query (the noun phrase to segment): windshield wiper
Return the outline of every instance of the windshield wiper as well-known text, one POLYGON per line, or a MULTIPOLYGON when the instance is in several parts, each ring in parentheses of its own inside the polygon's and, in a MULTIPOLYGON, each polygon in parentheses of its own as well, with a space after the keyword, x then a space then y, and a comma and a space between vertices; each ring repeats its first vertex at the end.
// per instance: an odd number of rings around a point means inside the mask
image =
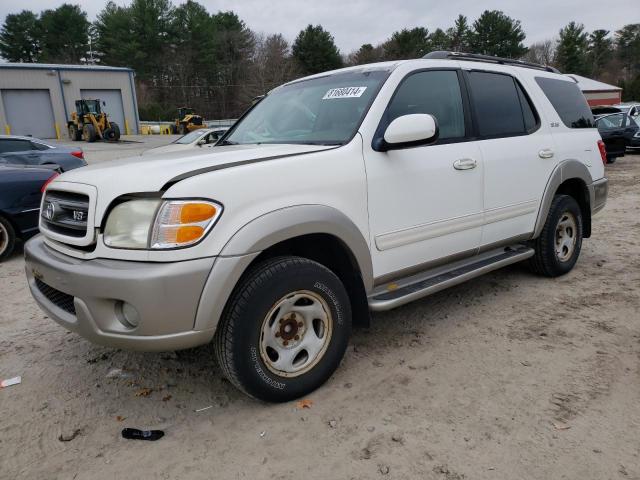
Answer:
POLYGON ((219 144, 222 145, 238 145, 238 142, 228 140, 224 140, 219 144))

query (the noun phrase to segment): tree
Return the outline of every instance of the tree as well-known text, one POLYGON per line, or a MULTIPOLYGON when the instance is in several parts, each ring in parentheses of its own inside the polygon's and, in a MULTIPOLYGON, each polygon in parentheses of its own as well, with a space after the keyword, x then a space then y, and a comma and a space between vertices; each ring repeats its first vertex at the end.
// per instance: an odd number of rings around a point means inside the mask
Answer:
POLYGON ((587 58, 588 48, 588 35, 584 30, 584 26, 573 21, 560 30, 556 56, 556 62, 559 69, 566 73, 572 73, 580 75, 590 75, 587 58))
POLYGON ((358 50, 352 53, 349 57, 348 63, 351 65, 358 65, 379 62, 384 60, 384 51, 383 47, 379 45, 375 47, 371 44, 363 44, 358 50))
POLYGON ((437 28, 429 37, 429 50, 444 50, 446 51, 451 50, 452 43, 452 39, 446 32, 439 28, 437 28))
POLYGON ((390 39, 386 41, 383 45, 385 59, 392 60, 408 59, 419 58, 423 56, 431 50, 431 44, 429 38, 429 31, 425 28, 421 27, 417 27, 412 29, 405 29, 393 33, 390 39))
POLYGON ((506 16, 503 12, 495 10, 490 11, 486 9, 474 23, 470 39, 470 46, 473 53, 478 53, 510 58, 519 58, 523 56, 527 50, 522 43, 526 37, 519 21, 506 16))
POLYGON ((524 60, 534 63, 551 66, 555 65, 555 58, 556 52, 555 41, 549 39, 544 41, 535 43, 530 46, 524 57, 524 60))
POLYGON ((28 10, 24 10, 17 14, 8 14, 0 31, 0 55, 10 62, 27 62, 31 63, 37 61, 41 52, 41 32, 39 22, 37 15, 28 10))
POLYGON ((256 43, 256 49, 253 64, 255 73, 251 76, 256 79, 258 84, 253 92, 255 96, 264 94, 274 87, 291 80, 297 77, 299 72, 294 60, 290 57, 289 44, 281 34, 275 34, 265 37, 258 37, 256 43))
POLYGON ((173 24, 174 7, 169 0, 133 0, 132 4, 125 10, 131 21, 129 37, 127 43, 132 55, 129 60, 129 65, 135 69, 137 75, 144 79, 156 78, 166 72, 168 48, 173 42, 176 37, 172 28, 173 24))
POLYGON ((631 81, 635 74, 640 73, 640 24, 628 24, 615 33, 618 58, 622 61, 626 80, 631 81))
POLYGON ((86 55, 89 32, 89 23, 86 13, 78 5, 64 4, 53 10, 46 10, 41 13, 40 18, 42 37, 42 54, 39 61, 55 63, 66 63, 77 64, 86 55))
POLYGON ((589 36, 587 51, 587 56, 590 72, 591 75, 596 78, 600 78, 613 57, 613 41, 608 36, 610 32, 607 30, 600 29, 592 32, 589 36))
POLYGON ((128 7, 121 7, 110 1, 98 15, 92 29, 96 38, 95 43, 96 49, 102 56, 102 60, 106 65, 136 67, 137 65, 134 60, 136 53, 136 46, 131 38, 131 32, 133 29, 133 20, 128 7))
POLYGON ((447 30, 447 34, 450 39, 450 47, 452 51, 470 53, 470 37, 471 33, 466 16, 460 14, 455 21, 453 27, 447 30))
POLYGON ((323 29, 321 25, 314 26, 310 24, 302 31, 301 30, 295 41, 292 48, 292 55, 298 61, 301 68, 305 73, 312 74, 334 69, 341 67, 343 63, 338 49, 331 34, 323 29))

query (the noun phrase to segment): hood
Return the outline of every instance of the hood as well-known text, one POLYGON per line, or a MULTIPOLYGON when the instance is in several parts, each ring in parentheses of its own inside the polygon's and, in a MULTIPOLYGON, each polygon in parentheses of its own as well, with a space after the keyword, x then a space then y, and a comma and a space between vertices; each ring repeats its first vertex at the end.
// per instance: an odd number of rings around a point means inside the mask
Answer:
POLYGON ((167 153, 178 152, 188 152, 189 150, 194 148, 194 144, 177 144, 173 143, 168 145, 152 148, 145 151, 141 153, 142 156, 155 155, 167 153))
POLYGON ((115 198, 123 194, 159 191, 169 182, 228 166, 239 166, 263 159, 276 159, 280 157, 319 151, 334 148, 336 146, 281 144, 263 145, 241 145, 221 146, 214 149, 187 149, 179 152, 124 158, 92 165, 66 172, 58 177, 50 185, 51 190, 55 188, 57 182, 74 183, 89 185, 96 187, 98 195, 98 213, 115 198))

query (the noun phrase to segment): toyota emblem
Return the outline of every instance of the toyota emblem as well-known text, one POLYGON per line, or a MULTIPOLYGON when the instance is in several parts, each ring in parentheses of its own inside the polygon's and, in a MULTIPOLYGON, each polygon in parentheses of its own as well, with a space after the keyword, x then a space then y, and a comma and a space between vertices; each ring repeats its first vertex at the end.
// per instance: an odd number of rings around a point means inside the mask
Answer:
POLYGON ((44 208, 43 214, 46 219, 51 220, 54 218, 55 212, 55 204, 51 202, 46 202, 44 208))

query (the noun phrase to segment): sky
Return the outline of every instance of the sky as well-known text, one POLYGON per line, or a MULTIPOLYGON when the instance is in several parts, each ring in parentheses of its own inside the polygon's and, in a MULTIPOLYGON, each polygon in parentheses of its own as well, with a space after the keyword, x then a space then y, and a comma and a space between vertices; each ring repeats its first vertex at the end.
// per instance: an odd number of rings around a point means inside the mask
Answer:
MULTIPOLYGON (((320 24, 333 35, 337 45, 343 54, 348 54, 364 43, 378 44, 384 41, 396 30, 421 26, 433 30, 439 27, 445 29, 451 26, 459 13, 466 15, 471 22, 487 9, 501 10, 511 17, 520 20, 527 37, 524 43, 529 44, 555 37, 561 27, 573 20, 584 24, 587 30, 604 29, 614 31, 628 23, 640 23, 640 0, 617 0, 613 2, 598 0, 515 0, 480 1, 476 0, 315 0, 198 0, 211 12, 234 10, 253 31, 266 34, 282 33, 291 43, 302 28, 309 24, 320 24)), ((18 2, 0 0, 0 17, 3 21, 7 14, 27 9, 37 12, 60 5, 64 0, 22 0, 18 2)), ((69 3, 80 4, 92 21, 103 7, 107 0, 65 0, 69 3)), ((128 5, 129 0, 115 0, 118 5, 128 5)), ((174 5, 181 4, 181 0, 173 0, 174 5)))

